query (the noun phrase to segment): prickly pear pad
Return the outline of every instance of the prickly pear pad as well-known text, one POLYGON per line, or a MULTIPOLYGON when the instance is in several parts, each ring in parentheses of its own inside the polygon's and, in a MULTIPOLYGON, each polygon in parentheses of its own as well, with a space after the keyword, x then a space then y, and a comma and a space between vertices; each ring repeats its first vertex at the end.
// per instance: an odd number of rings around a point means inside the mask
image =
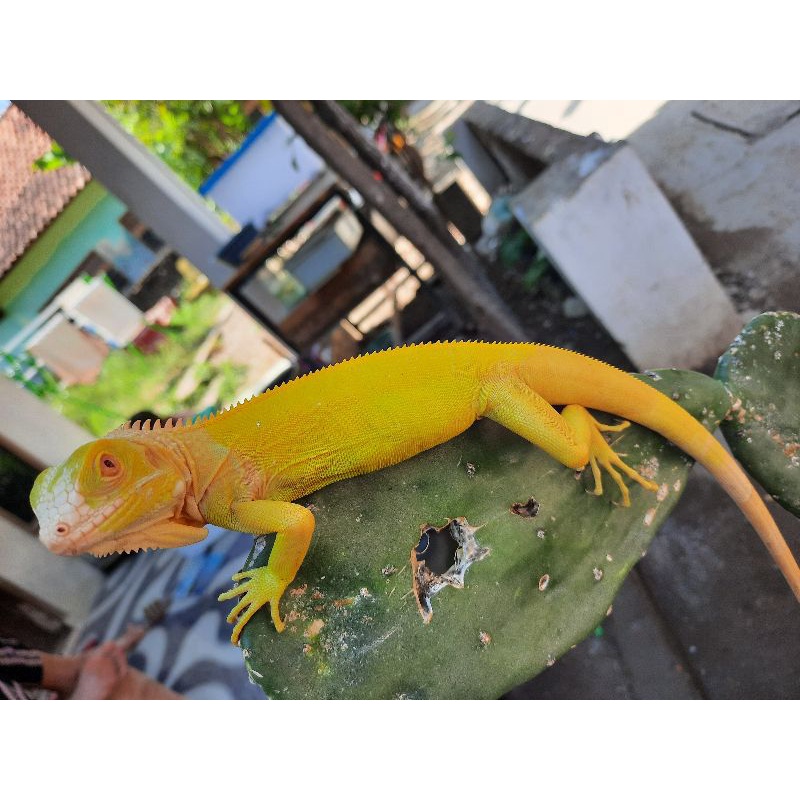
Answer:
MULTIPOLYGON (((683 490, 692 461, 658 435, 635 425, 611 436, 628 463, 661 486, 657 494, 630 483, 632 507, 622 508, 614 482, 607 480, 603 496, 594 496, 590 469, 578 476, 521 438, 491 422, 482 420, 461 436, 393 467, 332 485, 308 498, 318 523, 307 558, 281 604, 287 630, 278 635, 267 613, 257 613, 241 635, 245 664, 253 680, 272 698, 495 698, 537 674, 592 631, 604 619, 625 576, 642 555, 683 490), (421 532, 459 518, 474 528, 474 546, 490 550, 464 572, 462 589, 452 581, 430 598, 430 621, 426 625, 413 590, 412 549, 418 562, 429 555, 420 542, 421 532)), ((675 400, 713 431, 728 410, 729 398, 720 382, 696 373, 667 370, 642 378, 675 400)), ((258 538, 245 567, 266 563, 273 536, 258 538)))

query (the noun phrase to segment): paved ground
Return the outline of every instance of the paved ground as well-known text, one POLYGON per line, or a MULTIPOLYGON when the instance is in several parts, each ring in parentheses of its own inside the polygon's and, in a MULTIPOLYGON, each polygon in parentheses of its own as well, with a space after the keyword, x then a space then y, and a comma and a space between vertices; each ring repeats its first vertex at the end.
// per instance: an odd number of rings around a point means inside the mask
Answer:
POLYGON ((800 268, 800 183, 797 179, 797 166, 800 161, 800 102, 766 101, 735 103, 673 101, 627 137, 667 196, 740 311, 748 318, 765 309, 800 310, 800 282, 796 279, 800 268))

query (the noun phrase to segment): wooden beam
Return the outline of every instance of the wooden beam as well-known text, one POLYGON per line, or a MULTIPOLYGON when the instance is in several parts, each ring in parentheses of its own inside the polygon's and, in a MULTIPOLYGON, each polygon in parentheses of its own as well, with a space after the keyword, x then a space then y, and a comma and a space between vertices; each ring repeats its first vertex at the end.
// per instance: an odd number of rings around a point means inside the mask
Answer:
POLYGON ((376 180, 372 169, 340 138, 336 137, 328 126, 301 101, 274 101, 275 108, 321 157, 402 235, 406 237, 436 269, 462 305, 465 312, 473 318, 482 336, 510 341, 522 341, 527 338, 521 326, 485 276, 476 275, 461 259, 457 258, 411 207, 384 181, 376 180))

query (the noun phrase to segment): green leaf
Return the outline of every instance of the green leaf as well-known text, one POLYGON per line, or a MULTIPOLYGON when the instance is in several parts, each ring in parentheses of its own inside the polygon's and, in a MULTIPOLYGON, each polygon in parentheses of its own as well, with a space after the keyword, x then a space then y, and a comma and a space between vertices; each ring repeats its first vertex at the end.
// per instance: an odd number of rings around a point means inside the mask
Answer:
POLYGON ((800 315, 789 312, 769 312, 756 317, 745 328, 719 360, 715 376, 724 383, 736 400, 729 419, 722 424, 722 430, 735 456, 755 479, 785 508, 800 517, 800 315))
POLYGON ((223 100, 103 100, 104 107, 127 130, 158 156, 190 185, 197 188, 225 157, 236 150, 252 127, 252 122, 237 101, 223 100))
MULTIPOLYGON (((247 669, 268 695, 277 698, 495 698, 536 674, 601 625, 620 585, 678 499, 687 479, 690 460, 659 436, 636 426, 614 435, 615 445, 630 463, 663 486, 658 495, 633 485, 631 508, 618 507, 618 489, 606 475, 604 496, 588 494, 593 485, 588 469, 580 478, 522 439, 490 421, 481 421, 456 439, 391 468, 332 485, 310 497, 318 524, 307 558, 280 604, 287 630, 278 635, 265 608, 243 629, 242 644, 247 669), (448 585, 431 598, 432 619, 425 625, 412 589, 411 551, 419 542, 422 526, 438 527, 459 516, 476 528, 477 547, 489 548, 489 553, 469 566, 461 590, 448 585)), ((720 383, 697 373, 665 371, 646 379, 713 429, 728 410, 728 396, 720 383)), ((265 564, 273 536, 258 538, 246 566, 265 564)), ((456 546, 452 542, 443 559, 452 560, 456 546)))
POLYGON ((33 168, 37 171, 52 171, 71 164, 77 163, 73 158, 68 155, 58 143, 53 142, 50 150, 45 153, 33 162, 33 168))

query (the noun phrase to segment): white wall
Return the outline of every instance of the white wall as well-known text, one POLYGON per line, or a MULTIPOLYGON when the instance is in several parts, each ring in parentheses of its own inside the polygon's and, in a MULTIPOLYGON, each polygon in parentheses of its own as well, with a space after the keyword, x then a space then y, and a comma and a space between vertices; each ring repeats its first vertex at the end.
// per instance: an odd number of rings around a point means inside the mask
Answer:
POLYGON ((0 579, 42 600, 58 609, 63 615, 67 624, 74 629, 81 626, 90 613, 93 599, 103 585, 105 578, 103 573, 84 559, 58 556, 48 551, 32 533, 4 515, 0 515, 0 579))
POLYGON ((61 462, 75 449, 93 438, 89 432, 59 414, 36 396, 5 376, 0 374, 0 443, 33 466, 41 469, 61 462))
POLYGON ((548 255, 553 264, 640 370, 673 367, 695 370, 720 354, 740 331, 742 321, 693 240, 631 147, 600 145, 597 151, 571 156, 553 165, 511 201, 515 216, 548 255))
MULTIPOLYGON (((54 555, 39 542, 38 537, 10 515, 0 514, 0 579, 53 606, 64 615, 66 623, 75 629, 82 624, 90 612, 92 600, 104 583, 104 574, 87 560, 54 555)), ((61 416, 37 397, 0 374, 0 444, 35 467, 42 468, 62 461, 77 447, 93 438, 87 431, 61 416)))
POLYGON ((299 188, 310 181, 325 168, 324 162, 283 119, 275 115, 264 120, 260 131, 250 139, 207 181, 208 189, 201 187, 201 191, 243 225, 250 223, 260 230, 271 215, 286 203, 299 188))

